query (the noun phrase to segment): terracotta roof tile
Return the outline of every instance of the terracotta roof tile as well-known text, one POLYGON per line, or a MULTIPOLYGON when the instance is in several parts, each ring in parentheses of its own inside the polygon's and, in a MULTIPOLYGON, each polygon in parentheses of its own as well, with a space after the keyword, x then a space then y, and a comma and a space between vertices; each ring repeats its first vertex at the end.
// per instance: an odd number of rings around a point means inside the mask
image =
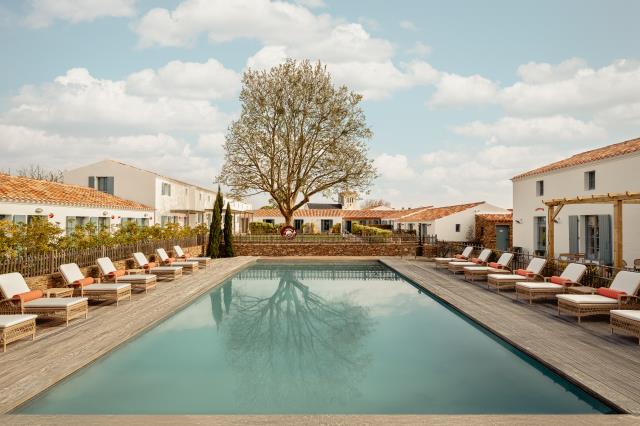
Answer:
POLYGON ((152 211, 152 208, 136 202, 124 199, 83 186, 66 184, 0 174, 0 201, 24 203, 36 203, 106 208, 115 208, 133 210, 145 210, 152 211))
POLYGON ((556 170, 585 164, 597 161, 638 152, 640 152, 640 138, 634 139, 611 145, 580 153, 567 158, 515 176, 512 178, 513 180, 545 173, 556 170))
POLYGON ((484 214, 481 213, 476 215, 481 217, 485 220, 491 222, 505 222, 512 221, 513 217, 513 213, 495 214, 488 214, 490 213, 484 214))
MULTIPOLYGON (((390 219, 408 216, 426 209, 429 207, 420 207, 422 208, 399 210, 354 210, 332 209, 300 209, 294 212, 294 217, 341 217, 347 219, 372 219, 376 218, 385 219, 390 219)), ((254 217, 281 217, 279 209, 258 209, 253 211, 254 217)))
POLYGON ((429 208, 410 216, 399 219, 399 222, 424 222, 439 219, 474 207, 483 203, 484 202, 471 203, 458 205, 439 207, 435 207, 429 208))

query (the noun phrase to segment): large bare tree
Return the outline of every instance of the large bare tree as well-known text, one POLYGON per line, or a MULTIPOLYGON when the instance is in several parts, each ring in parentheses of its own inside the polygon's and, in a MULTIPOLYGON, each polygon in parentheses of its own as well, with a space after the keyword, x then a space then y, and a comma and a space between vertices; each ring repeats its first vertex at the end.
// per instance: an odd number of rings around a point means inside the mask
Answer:
POLYGON ((294 212, 308 202, 315 193, 329 196, 343 190, 366 191, 376 174, 372 161, 367 154, 367 141, 372 135, 360 105, 362 96, 349 90, 346 86, 335 87, 325 67, 319 63, 289 60, 267 71, 248 70, 243 77, 243 86, 240 96, 242 108, 239 119, 232 123, 226 136, 225 149, 225 163, 218 180, 229 187, 234 195, 240 196, 268 193, 284 217, 286 224, 290 225, 294 212))

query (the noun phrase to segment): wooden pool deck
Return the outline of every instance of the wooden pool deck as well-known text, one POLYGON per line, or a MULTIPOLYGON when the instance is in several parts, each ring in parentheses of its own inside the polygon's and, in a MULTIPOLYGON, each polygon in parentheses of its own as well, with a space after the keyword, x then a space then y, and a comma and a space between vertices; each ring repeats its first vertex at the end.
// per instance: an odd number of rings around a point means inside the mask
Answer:
MULTIPOLYGON (((0 414, 8 412, 79 369, 95 360, 132 337, 143 331, 224 281, 224 279, 256 261, 256 257, 237 257, 226 259, 217 259, 206 269, 173 281, 162 281, 147 294, 135 292, 131 302, 122 301, 118 307, 112 305, 90 306, 89 316, 87 320, 81 319, 71 321, 68 327, 60 326, 38 326, 36 341, 24 340, 9 345, 7 352, 0 355, 0 414)), ((0 425, 5 422, 0 415, 0 425)))
POLYGON ((544 364, 626 413, 640 414, 640 347, 636 338, 610 334, 608 318, 598 317, 583 320, 580 326, 575 318, 566 316, 558 317, 555 303, 538 303, 531 305, 525 302, 517 302, 513 291, 503 291, 498 294, 494 291, 488 290, 485 282, 468 283, 459 276, 442 269, 435 269, 432 263, 419 260, 402 260, 398 258, 385 258, 380 260, 513 345, 539 360, 544 364))

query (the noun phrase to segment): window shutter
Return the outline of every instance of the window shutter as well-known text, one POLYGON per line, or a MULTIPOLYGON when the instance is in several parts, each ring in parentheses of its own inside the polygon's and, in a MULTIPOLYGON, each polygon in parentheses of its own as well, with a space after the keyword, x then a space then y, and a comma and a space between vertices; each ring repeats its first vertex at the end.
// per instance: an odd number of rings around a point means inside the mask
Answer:
POLYGON ((88 187, 93 188, 95 188, 95 177, 93 176, 89 176, 88 179, 88 187))
POLYGON ((578 232, 579 223, 578 216, 574 215, 569 216, 569 235, 570 253, 579 253, 579 230, 578 232))
POLYGON ((599 245, 600 243, 599 252, 599 260, 601 264, 608 265, 612 265, 612 246, 611 223, 611 215, 599 215, 598 218, 599 245))
POLYGON ((107 177, 107 185, 106 192, 109 194, 113 195, 114 193, 114 178, 112 175, 111 177, 107 177))

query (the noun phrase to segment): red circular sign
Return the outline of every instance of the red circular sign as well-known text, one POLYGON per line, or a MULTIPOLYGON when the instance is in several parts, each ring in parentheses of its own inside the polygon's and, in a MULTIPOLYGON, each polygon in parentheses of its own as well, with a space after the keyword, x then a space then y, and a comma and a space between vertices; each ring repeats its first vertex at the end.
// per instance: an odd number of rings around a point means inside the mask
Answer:
POLYGON ((292 239, 296 237, 297 233, 296 229, 294 227, 290 226, 285 226, 281 228, 280 232, 281 236, 287 239, 292 239))

